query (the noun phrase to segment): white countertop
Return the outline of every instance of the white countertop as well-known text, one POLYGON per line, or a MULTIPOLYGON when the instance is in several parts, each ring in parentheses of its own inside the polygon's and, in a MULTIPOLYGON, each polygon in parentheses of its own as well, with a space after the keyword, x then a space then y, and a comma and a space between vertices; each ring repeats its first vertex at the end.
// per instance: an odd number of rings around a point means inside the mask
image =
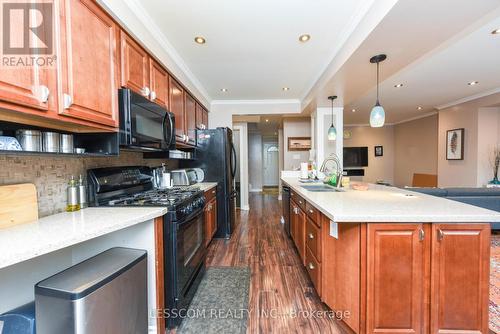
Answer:
POLYGON ((289 178, 283 177, 283 182, 287 184, 298 194, 328 217, 336 222, 421 222, 425 223, 452 222, 500 222, 500 213, 455 201, 393 187, 370 184, 368 191, 359 191, 351 189, 346 189, 342 192, 313 192, 305 190, 302 186, 310 183, 300 183, 297 178, 289 178))
POLYGON ((195 187, 199 187, 200 189, 200 190, 204 191, 204 192, 213 188, 217 186, 217 182, 204 182, 200 183, 197 183, 192 186, 195 187))
POLYGON ((100 207, 93 207, 70 213, 66 212, 42 218, 35 222, 0 229, 0 269, 32 258, 70 246, 150 220, 163 215, 167 212, 167 208, 155 207, 122 207, 118 208, 100 207))

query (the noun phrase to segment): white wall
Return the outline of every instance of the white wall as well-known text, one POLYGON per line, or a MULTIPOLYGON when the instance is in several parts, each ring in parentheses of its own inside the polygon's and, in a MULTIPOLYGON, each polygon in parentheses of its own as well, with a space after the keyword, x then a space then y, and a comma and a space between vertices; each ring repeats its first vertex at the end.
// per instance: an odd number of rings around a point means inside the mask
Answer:
POLYGON ((311 129, 310 118, 287 118, 283 120, 283 129, 284 151, 284 157, 283 170, 292 170, 300 168, 300 162, 307 162, 309 159, 309 151, 288 151, 288 137, 311 137, 311 129))
POLYGON ((478 134, 477 145, 478 149, 477 156, 477 185, 480 186, 486 185, 493 177, 493 171, 491 162, 493 151, 500 143, 500 108, 478 108, 478 134))
POLYGON ((274 114, 278 115, 287 114, 301 114, 301 106, 299 100, 252 100, 246 101, 221 100, 217 101, 212 101, 209 116, 209 123, 211 128, 220 127, 232 127, 232 115, 270 115, 274 114))
POLYGON ((262 135, 259 133, 249 133, 248 138, 248 149, 249 171, 249 192, 257 192, 262 191, 263 183, 263 172, 262 149, 262 135))

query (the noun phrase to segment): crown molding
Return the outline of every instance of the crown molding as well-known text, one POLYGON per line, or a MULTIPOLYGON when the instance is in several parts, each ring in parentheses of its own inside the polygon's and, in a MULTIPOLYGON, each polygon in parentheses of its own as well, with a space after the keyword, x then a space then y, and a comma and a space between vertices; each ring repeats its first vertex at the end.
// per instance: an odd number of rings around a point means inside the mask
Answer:
POLYGON ((435 107, 438 111, 444 109, 464 103, 468 102, 484 97, 498 93, 500 93, 500 87, 486 91, 482 92, 481 92, 477 94, 465 97, 451 102, 440 105, 435 107))
POLYGON ((201 83, 196 77, 182 58, 169 41, 160 28, 156 25, 151 17, 138 0, 122 0, 125 4, 134 14, 137 18, 144 26, 148 31, 154 37, 156 41, 164 50, 177 66, 200 93, 207 101, 210 104, 212 100, 210 96, 201 83))
POLYGON ((268 105, 289 104, 300 104, 301 102, 300 100, 296 99, 268 99, 264 100, 212 100, 211 104, 214 105, 268 105))
POLYGON ((413 121, 429 117, 433 116, 439 113, 436 111, 432 111, 434 112, 431 112, 414 117, 400 121, 392 123, 393 125, 397 125, 413 121))

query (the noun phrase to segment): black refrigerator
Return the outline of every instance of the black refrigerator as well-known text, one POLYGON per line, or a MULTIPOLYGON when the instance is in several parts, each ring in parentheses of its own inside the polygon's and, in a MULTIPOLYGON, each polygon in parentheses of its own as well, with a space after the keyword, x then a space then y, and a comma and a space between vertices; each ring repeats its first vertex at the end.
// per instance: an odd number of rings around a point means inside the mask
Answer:
POLYGON ((237 194, 234 188, 234 178, 237 166, 236 153, 232 140, 232 129, 219 127, 215 129, 197 130, 197 145, 195 155, 196 159, 192 161, 181 161, 181 167, 201 168, 205 175, 204 182, 217 182, 217 223, 218 225, 215 237, 229 239, 234 229, 235 221, 235 203, 237 194))

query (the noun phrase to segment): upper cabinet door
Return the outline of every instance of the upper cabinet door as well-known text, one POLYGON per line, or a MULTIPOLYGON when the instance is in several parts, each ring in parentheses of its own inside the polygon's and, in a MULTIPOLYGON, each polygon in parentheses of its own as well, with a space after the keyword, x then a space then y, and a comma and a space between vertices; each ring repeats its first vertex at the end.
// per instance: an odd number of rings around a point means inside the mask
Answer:
POLYGON ((174 78, 170 77, 169 80, 169 102, 170 110, 175 116, 175 123, 176 137, 177 141, 185 143, 187 140, 185 124, 184 96, 184 90, 182 87, 174 78))
POLYGON ((367 328, 366 333, 425 333, 424 306, 425 268, 427 264, 425 250, 425 244, 429 243, 429 237, 425 238, 424 228, 423 224, 373 224, 369 223, 367 227, 367 285, 366 320, 367 328))
POLYGON ((208 115, 208 111, 205 109, 203 109, 202 116, 202 123, 204 128, 207 129, 209 128, 208 115))
POLYGON ((151 88, 150 99, 156 103, 168 108, 168 87, 169 75, 157 62, 150 58, 150 84, 151 88))
POLYGON ((111 18, 99 7, 92 0, 67 0, 61 3, 61 30, 62 88, 60 92, 60 114, 100 124, 114 127, 118 126, 118 103, 117 92, 118 88, 117 73, 117 27, 111 18))
POLYGON ((149 76, 150 71, 149 54, 122 30, 120 33, 121 55, 121 86, 131 89, 137 93, 149 98, 151 91, 149 76))
MULTIPOLYGON (((52 114, 57 115, 57 90, 56 77, 57 65, 54 60, 53 66, 37 66, 36 61, 34 66, 23 66, 19 65, 9 66, 4 65, 0 70, 0 107, 7 109, 24 111, 37 113, 44 112, 40 115, 46 115, 49 110, 53 112, 52 114)), ((10 16, 11 37, 10 45, 24 46, 23 34, 23 30, 25 26, 23 22, 23 15, 12 15, 13 11, 10 16)), ((42 30, 44 25, 37 29, 37 36, 39 36, 41 41, 50 39, 50 36, 55 34, 54 24, 51 22, 48 26, 51 30, 42 30)), ((55 40, 53 40, 52 47, 54 55, 42 55, 43 59, 52 60, 56 54, 55 49, 55 40)), ((37 43, 38 39, 30 42, 37 43)), ((18 57, 24 59, 25 55, 18 57)), ((37 56, 33 51, 32 56, 37 56)))
POLYGON ((204 129, 203 124, 203 108, 200 104, 196 103, 196 128, 199 129, 204 129))
POLYGON ((186 130, 188 138, 187 143, 191 145, 196 145, 196 102, 192 96, 185 92, 185 108, 186 130))
POLYGON ((433 224, 432 248, 431 305, 431 333, 489 333, 488 325, 489 281, 490 224, 433 224))

